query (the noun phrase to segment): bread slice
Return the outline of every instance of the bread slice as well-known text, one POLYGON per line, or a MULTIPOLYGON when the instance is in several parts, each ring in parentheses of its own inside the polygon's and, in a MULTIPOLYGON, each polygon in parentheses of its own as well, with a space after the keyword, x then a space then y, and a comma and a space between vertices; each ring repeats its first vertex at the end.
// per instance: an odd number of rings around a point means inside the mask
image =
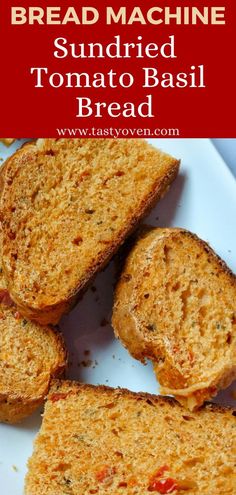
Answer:
POLYGON ((105 495, 149 495, 151 491, 158 494, 189 495, 235 495, 236 476, 234 471, 236 436, 236 423, 235 412, 210 404, 199 411, 189 414, 173 399, 141 393, 134 393, 127 390, 107 388, 103 386, 97 387, 64 381, 55 381, 49 394, 45 409, 42 426, 34 446, 34 452, 28 463, 28 473, 26 477, 25 491, 26 495, 88 495, 92 494, 105 495))
POLYGON ((13 423, 18 422, 33 412, 43 402, 48 391, 51 378, 61 375, 65 368, 66 362, 66 353, 62 337, 58 332, 49 327, 41 327, 40 325, 33 323, 22 317, 11 299, 3 276, 0 256, 0 422, 6 422, 13 423))
POLYGON ((4 269, 10 293, 23 315, 42 324, 57 323, 63 313, 67 312, 78 296, 97 271, 103 267, 141 218, 149 209, 166 191, 178 172, 179 162, 168 155, 152 147, 142 140, 88 139, 40 139, 35 142, 28 143, 15 153, 6 163, 4 172, 5 180, 1 204, 1 212, 3 223, 3 249, 4 269))
POLYGON ((7 146, 10 146, 15 140, 15 138, 0 138, 0 141, 7 146))
POLYGON ((236 278, 223 262, 207 244, 191 233, 182 229, 153 229, 143 234, 129 255, 116 290, 113 314, 113 325, 116 334, 134 357, 144 362, 146 358, 151 359, 163 394, 173 394, 179 401, 190 409, 198 407, 208 398, 215 395, 219 389, 227 387, 236 376, 236 278))

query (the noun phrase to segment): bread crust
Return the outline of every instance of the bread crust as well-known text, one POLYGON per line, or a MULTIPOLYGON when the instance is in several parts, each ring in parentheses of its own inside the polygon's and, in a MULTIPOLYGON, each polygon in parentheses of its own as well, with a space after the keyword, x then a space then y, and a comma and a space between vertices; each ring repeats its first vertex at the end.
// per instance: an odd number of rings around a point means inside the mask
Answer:
MULTIPOLYGON (((232 287, 236 295, 236 277, 221 258, 212 250, 206 242, 200 239, 195 235, 183 229, 176 228, 168 229, 152 229, 141 234, 126 260, 123 271, 117 285, 115 293, 112 322, 115 334, 134 357, 144 363, 146 359, 151 359, 156 375, 161 387, 161 393, 174 395, 176 399, 191 410, 198 408, 204 401, 217 394, 219 390, 230 385, 236 377, 236 366, 235 362, 236 346, 232 343, 232 352, 227 362, 223 362, 215 372, 201 379, 196 376, 196 381, 188 382, 183 368, 177 364, 171 349, 169 350, 164 343, 165 337, 161 337, 158 345, 145 334, 136 312, 139 291, 137 265, 142 274, 145 264, 144 260, 142 267, 140 259, 147 255, 151 257, 151 252, 158 248, 161 240, 178 236, 192 240, 206 253, 209 259, 217 264, 218 275, 223 274, 227 280, 228 287, 232 287)), ((234 332, 232 338, 236 337, 234 332)))
MULTIPOLYGON (((84 390, 91 390, 110 393, 111 395, 116 394, 119 396, 128 396, 137 399, 150 400, 157 404, 165 403, 175 407, 179 408, 183 411, 185 410, 178 400, 173 397, 163 395, 159 394, 154 394, 146 392, 141 391, 137 392, 132 391, 126 388, 120 387, 115 388, 105 385, 96 385, 78 382, 74 380, 60 379, 52 379, 50 388, 47 397, 48 401, 52 399, 53 395, 59 391, 61 393, 66 392, 70 393, 71 390, 74 393, 78 394, 84 390), (70 391, 68 391, 69 387, 70 391)), ((235 409, 232 407, 219 405, 219 404, 208 401, 198 409, 199 413, 203 410, 208 410, 213 412, 218 412, 223 414, 228 413, 235 415, 236 413, 235 409)))
POLYGON ((29 152, 34 154, 35 142, 25 143, 23 147, 16 151, 14 155, 7 160, 4 166, 4 176, 6 179, 3 186, 3 191, 1 201, 1 216, 3 227, 3 267, 9 290, 12 298, 17 305, 21 313, 28 318, 41 324, 57 324, 62 314, 66 313, 74 306, 98 271, 103 269, 130 233, 134 230, 138 223, 150 210, 154 205, 167 191, 170 185, 177 176, 179 168, 179 161, 162 153, 162 159, 166 159, 167 163, 166 170, 162 177, 153 182, 152 186, 147 194, 142 199, 139 210, 134 212, 132 218, 128 223, 123 225, 122 231, 116 232, 111 240, 104 248, 98 259, 95 259, 90 267, 77 282, 60 301, 52 304, 38 304, 36 296, 33 303, 29 304, 18 290, 16 290, 9 266, 9 260, 5 250, 11 251, 11 240, 9 240, 9 223, 11 204, 11 185, 14 178, 20 171, 20 167, 24 165, 25 155, 29 152), (15 170, 12 177, 12 158, 15 164, 18 160, 18 166, 15 170))

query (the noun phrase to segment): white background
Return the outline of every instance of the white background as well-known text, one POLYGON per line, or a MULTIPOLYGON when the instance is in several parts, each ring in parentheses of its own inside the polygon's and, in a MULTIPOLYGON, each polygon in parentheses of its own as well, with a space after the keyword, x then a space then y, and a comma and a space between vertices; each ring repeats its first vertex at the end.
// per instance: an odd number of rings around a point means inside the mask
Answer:
POLYGON ((224 160, 236 177, 236 139, 212 139, 213 143, 224 160))

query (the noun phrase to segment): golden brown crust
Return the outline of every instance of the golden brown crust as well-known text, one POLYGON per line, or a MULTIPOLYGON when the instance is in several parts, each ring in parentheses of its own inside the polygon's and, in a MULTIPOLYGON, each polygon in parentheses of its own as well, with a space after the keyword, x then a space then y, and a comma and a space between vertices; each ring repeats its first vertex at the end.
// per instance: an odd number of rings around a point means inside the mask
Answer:
MULTIPOLYGON (((123 228, 113 232, 113 238, 103 246, 102 252, 93 261, 76 283, 74 283, 58 302, 52 303, 39 303, 36 296, 33 302, 29 303, 24 295, 15 286, 11 271, 9 258, 14 241, 9 240, 11 219, 10 211, 12 207, 11 202, 11 193, 12 183, 18 175, 25 162, 33 159, 36 143, 27 143, 19 150, 6 162, 4 175, 7 177, 2 197, 1 215, 2 215, 4 239, 4 271, 7 280, 10 293, 22 313, 27 317, 42 324, 52 323, 54 324, 58 322, 62 314, 67 312, 76 302, 85 288, 98 271, 104 267, 127 237, 134 229, 139 221, 143 218, 154 204, 163 196, 178 173, 179 165, 178 161, 160 152, 156 152, 157 168, 158 171, 158 158, 167 164, 162 166, 164 171, 161 176, 157 174, 157 178, 153 178, 152 184, 147 193, 143 194, 142 200, 139 205, 139 209, 133 212, 128 221, 123 223, 123 228), (14 172, 12 169, 13 158, 14 160, 14 172)), ((134 146, 137 141, 134 140, 134 146)))
POLYGON ((143 362, 148 358, 153 361, 154 369, 161 386, 161 393, 172 394, 183 404, 192 410, 216 394, 219 389, 227 387, 236 377, 235 357, 236 353, 235 312, 236 279, 234 274, 206 243, 193 234, 183 229, 154 229, 142 233, 127 259, 116 289, 112 321, 116 335, 135 358, 143 362), (176 252, 175 261, 165 261, 162 268, 157 261, 153 261, 156 256, 160 263, 169 252, 170 242, 172 243, 172 252, 176 252), (151 331, 147 333, 148 319, 153 319, 151 331), (181 251, 178 246, 178 239, 185 246, 181 251), (152 304, 156 305, 157 301, 160 306, 152 312, 152 304), (191 263, 196 254, 195 266, 191 263), (155 278, 159 280, 155 289, 155 278), (149 294, 154 302, 150 303, 149 294), (144 283, 147 274, 148 282, 144 283), (186 263, 186 269, 182 266, 186 263))
MULTIPOLYGON (((106 392, 109 394, 113 395, 114 393, 119 396, 128 396, 137 399, 150 400, 157 404, 168 404, 174 407, 179 408, 184 411, 185 410, 179 402, 173 397, 153 394, 146 392, 141 391, 137 392, 132 391, 128 389, 121 387, 114 388, 106 385, 96 385, 78 382, 74 380, 56 379, 52 379, 50 389, 47 398, 48 401, 51 400, 52 396, 60 390, 60 393, 64 393, 64 391, 68 393, 72 392, 78 394, 83 390, 93 390, 99 392, 106 392)), ((223 406, 212 402, 207 402, 198 409, 199 414, 201 410, 208 410, 213 412, 226 413, 231 413, 235 415, 236 413, 235 409, 232 407, 223 406)))

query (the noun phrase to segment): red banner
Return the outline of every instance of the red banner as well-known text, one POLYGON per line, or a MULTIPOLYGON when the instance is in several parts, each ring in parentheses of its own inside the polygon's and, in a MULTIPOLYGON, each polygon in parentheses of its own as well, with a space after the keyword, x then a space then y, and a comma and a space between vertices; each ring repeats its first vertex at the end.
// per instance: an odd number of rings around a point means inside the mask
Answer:
POLYGON ((57 137, 61 136, 90 137, 236 137, 235 112, 235 86, 233 65, 235 41, 236 4, 232 1, 197 1, 193 7, 192 2, 154 2, 148 1, 138 4, 132 0, 126 3, 117 1, 87 3, 81 3, 65 0, 61 6, 54 0, 48 2, 37 0, 12 2, 4 0, 0 8, 1 61, 2 73, 0 81, 1 91, 1 136, 57 137))

